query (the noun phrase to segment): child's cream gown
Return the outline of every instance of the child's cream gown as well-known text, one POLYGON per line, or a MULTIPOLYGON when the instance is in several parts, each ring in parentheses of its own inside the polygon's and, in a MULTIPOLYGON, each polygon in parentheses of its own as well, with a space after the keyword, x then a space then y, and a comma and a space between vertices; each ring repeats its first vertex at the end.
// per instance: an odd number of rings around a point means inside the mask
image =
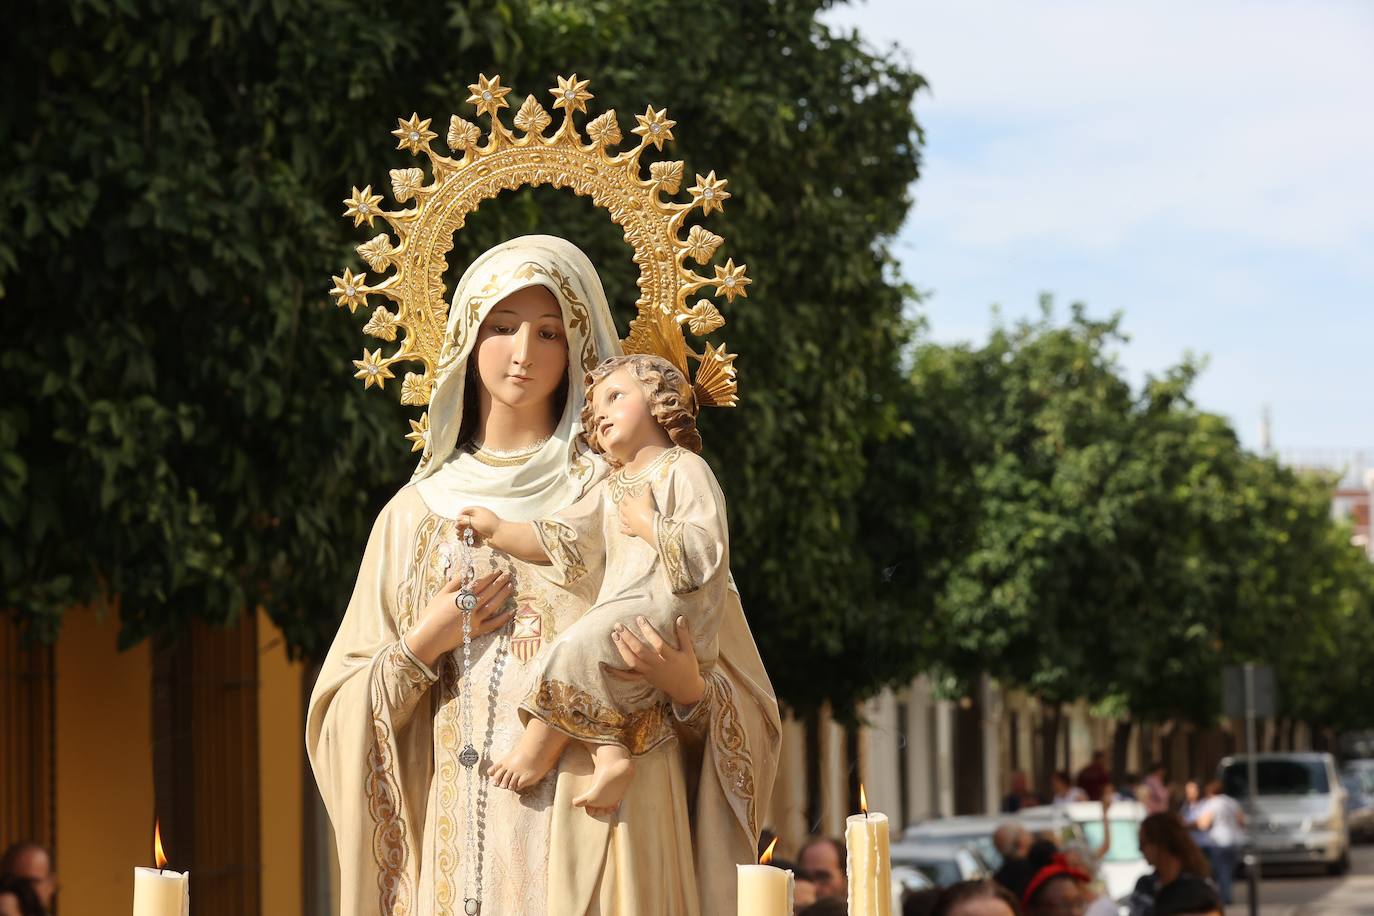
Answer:
POLYGON ((592 607, 550 646, 522 711, 571 736, 593 744, 620 744, 638 757, 674 736, 667 698, 642 681, 628 681, 607 673, 607 666, 623 670, 624 663, 609 635, 616 622, 639 634, 636 618, 645 616, 666 639, 673 642, 677 616, 686 617, 700 666, 707 672, 717 660, 720 624, 729 584, 728 530, 723 494, 706 461, 692 452, 674 446, 632 476, 617 470, 568 508, 532 524, 553 568, 550 578, 594 601, 592 607), (647 486, 653 497, 657 546, 621 531, 618 507, 623 500, 639 496, 647 486))

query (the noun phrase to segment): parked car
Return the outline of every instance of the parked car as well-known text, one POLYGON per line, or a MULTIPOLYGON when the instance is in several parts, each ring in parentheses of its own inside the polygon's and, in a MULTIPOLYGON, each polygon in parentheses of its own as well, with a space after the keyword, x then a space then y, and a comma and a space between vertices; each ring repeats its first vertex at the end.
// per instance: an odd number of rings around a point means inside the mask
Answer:
POLYGON ((1374 758, 1356 758, 1346 762, 1342 769, 1342 775, 1352 777, 1358 780, 1365 793, 1374 796, 1374 758))
POLYGON ((993 834, 1002 823, 1019 822, 1019 815, 999 815, 995 816, 961 816, 931 819, 906 828, 901 837, 901 842, 933 843, 943 845, 972 846, 987 864, 990 871, 994 872, 1002 865, 1002 858, 993 841, 993 834))
POLYGON ((920 872, 940 887, 945 887, 960 881, 980 879, 991 876, 992 871, 973 847, 964 845, 918 841, 909 841, 904 839, 890 846, 891 863, 893 867, 903 866, 920 872))
POLYGON ((1346 792, 1346 801, 1345 805, 1347 825, 1352 842, 1369 841, 1374 839, 1374 796, 1369 793, 1360 779, 1352 774, 1342 775, 1342 782, 1346 792))
MULTIPOLYGON (((1256 809, 1247 811, 1249 845, 1265 864, 1310 864, 1323 866, 1333 874, 1343 874, 1350 868, 1349 841, 1345 809, 1346 793, 1338 777, 1334 759, 1329 753, 1289 753, 1256 754, 1257 778, 1256 809)), ((1223 758, 1217 773, 1228 795, 1248 805, 1247 755, 1223 758)))
MULTIPOLYGON (((1107 827, 1112 843, 1099 863, 1100 875, 1111 898, 1119 901, 1129 897, 1139 878, 1152 870, 1141 854, 1138 841, 1139 826, 1145 815, 1144 807, 1135 801, 1115 801, 1109 808, 1107 827)), ((1061 842, 1073 842, 1095 853, 1103 844, 1105 834, 1101 802, 1078 802, 1066 805, 1048 806, 1022 810, 1030 823, 1035 823, 1037 819, 1067 818, 1073 826, 1069 829, 1060 827, 1061 842)))

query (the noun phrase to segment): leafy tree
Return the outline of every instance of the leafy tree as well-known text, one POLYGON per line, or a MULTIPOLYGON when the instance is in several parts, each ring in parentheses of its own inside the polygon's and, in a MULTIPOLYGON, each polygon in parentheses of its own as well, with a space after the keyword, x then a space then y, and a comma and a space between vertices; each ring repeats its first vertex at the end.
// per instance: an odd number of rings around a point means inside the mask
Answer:
MULTIPOLYGON (((228 622, 244 607, 264 605, 298 652, 322 653, 341 614, 372 517, 411 471, 403 411, 392 396, 364 393, 347 369, 363 319, 334 310, 324 292, 360 240, 339 216, 350 184, 380 183, 388 168, 410 163, 387 139, 396 115, 459 113, 476 74, 499 72, 521 92, 543 93, 558 73, 591 77, 601 110, 666 105, 681 124, 673 155, 729 178, 734 197, 716 228, 758 282, 730 314, 725 337, 740 354, 742 406, 703 421, 708 451, 730 497, 738 583, 782 696, 802 707, 871 687, 881 668, 829 690, 815 667, 843 659, 844 638, 855 626, 881 633, 896 626, 865 543, 858 505, 870 446, 895 431, 905 289, 891 279, 885 242, 905 217, 921 139, 910 106, 921 77, 817 22, 820 0, 722 2, 497 0, 440 3, 280 0, 270 3, 75 0, 37 6, 7 30, 7 86, 0 117, 0 278, 6 346, 0 365, 21 391, 0 408, 0 600, 43 639, 55 639, 66 607, 118 599, 125 645, 155 633, 175 634, 190 616, 228 622)), ((460 237, 449 263, 455 275, 483 246, 528 231, 551 231, 577 240, 600 266, 622 317, 635 296, 627 248, 607 218, 569 193, 527 192, 487 204, 460 237)))

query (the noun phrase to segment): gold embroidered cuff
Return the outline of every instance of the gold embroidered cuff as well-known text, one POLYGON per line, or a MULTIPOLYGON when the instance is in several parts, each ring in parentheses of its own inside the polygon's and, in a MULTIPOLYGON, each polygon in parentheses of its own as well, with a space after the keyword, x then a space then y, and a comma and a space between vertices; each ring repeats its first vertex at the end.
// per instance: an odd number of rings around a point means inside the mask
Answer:
POLYGON ((587 574, 587 568, 576 545, 576 533, 570 526, 551 519, 538 519, 533 524, 534 532, 541 547, 549 559, 563 576, 565 585, 571 585, 587 574))
POLYGON ((655 517, 655 534, 659 551, 672 593, 677 596, 689 593, 700 587, 700 583, 695 582, 687 567, 685 542, 683 534, 684 524, 673 521, 670 517, 659 515, 655 517))

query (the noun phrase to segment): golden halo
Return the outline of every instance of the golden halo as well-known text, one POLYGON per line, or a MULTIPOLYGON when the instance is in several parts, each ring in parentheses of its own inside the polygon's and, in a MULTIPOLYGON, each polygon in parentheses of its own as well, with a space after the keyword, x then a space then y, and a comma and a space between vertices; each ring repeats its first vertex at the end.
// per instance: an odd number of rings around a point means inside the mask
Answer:
POLYGON ((401 341, 392 354, 366 350, 354 365, 365 386, 383 388, 397 362, 419 362, 422 371, 405 373, 401 388, 402 404, 421 406, 429 403, 450 304, 444 280, 453 237, 480 203, 504 191, 545 184, 588 196, 621 227, 640 270, 638 312, 623 343, 626 352, 662 355, 689 375, 702 406, 733 406, 737 403, 734 354, 707 342, 699 353, 686 345, 683 328, 704 336, 725 324, 716 305, 704 297, 689 305, 689 297, 708 286, 728 301, 749 295, 746 268, 729 260, 713 267, 714 277, 703 277, 687 265, 688 260, 707 266, 724 239, 699 225, 685 226, 688 215, 698 207, 707 216, 730 198, 726 180, 697 173, 686 203, 669 199, 680 191, 685 168, 681 161, 652 161, 644 178, 640 159, 649 146, 660 152, 677 123, 649 105, 631 130, 640 140, 631 150, 613 151, 623 138, 613 109, 586 123, 586 140, 572 120, 593 96, 575 73, 550 90, 562 120, 550 135, 553 118, 531 94, 512 119, 518 138, 497 116, 511 90, 496 76, 471 84, 468 102, 491 121, 485 140, 479 126, 454 114, 445 138, 456 159, 434 152, 429 142, 437 137, 428 118, 397 119, 398 148, 429 158, 432 177, 419 167, 390 170, 392 197, 411 208, 387 212, 371 186, 353 189, 343 214, 359 227, 381 217, 396 235, 379 234, 356 249, 373 273, 394 272, 375 282, 346 268, 330 292, 340 307, 371 306, 368 295, 384 296, 395 308, 376 305, 363 331, 386 342, 401 341))

